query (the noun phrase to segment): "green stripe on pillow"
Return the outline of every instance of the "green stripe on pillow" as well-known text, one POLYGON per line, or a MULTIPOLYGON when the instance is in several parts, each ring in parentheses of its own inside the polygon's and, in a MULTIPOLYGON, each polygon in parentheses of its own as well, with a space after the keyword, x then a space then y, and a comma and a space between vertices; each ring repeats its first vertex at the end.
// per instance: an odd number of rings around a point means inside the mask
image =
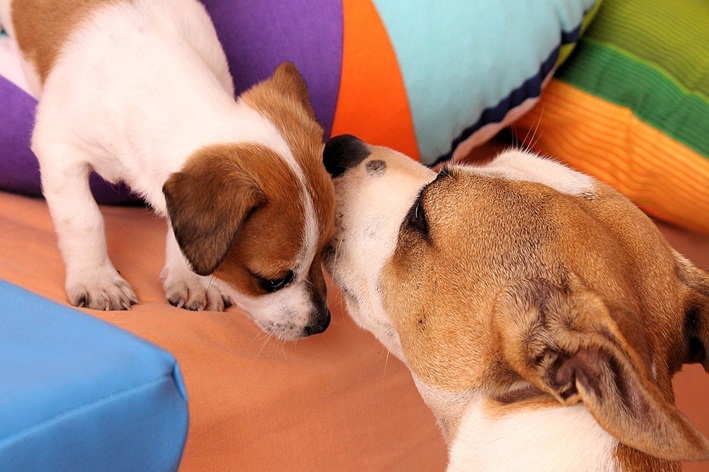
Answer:
POLYGON ((709 139, 707 139, 707 124, 709 124, 709 103, 704 95, 690 92, 654 65, 592 40, 586 38, 579 43, 574 60, 567 61, 557 77, 578 88, 611 102, 631 109, 638 118, 702 154, 709 157, 709 139))
POLYGON ((709 82, 705 73, 709 68, 709 0, 609 0, 603 2, 595 22, 590 25, 585 37, 618 48, 659 67, 680 82, 687 88, 709 96, 709 82))

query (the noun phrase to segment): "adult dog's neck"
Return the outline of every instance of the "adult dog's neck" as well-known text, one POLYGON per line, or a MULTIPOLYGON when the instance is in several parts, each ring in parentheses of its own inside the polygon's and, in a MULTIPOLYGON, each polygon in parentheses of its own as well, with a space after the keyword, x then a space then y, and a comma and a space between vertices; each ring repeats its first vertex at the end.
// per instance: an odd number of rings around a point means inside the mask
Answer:
POLYGON ((543 470, 547 472, 568 471, 608 472, 622 470, 614 455, 619 442, 598 425, 588 410, 581 404, 568 407, 552 407, 542 406, 530 409, 521 409, 509 414, 499 414, 485 407, 486 399, 475 399, 468 406, 460 419, 455 437, 451 438, 449 472, 460 471, 524 471, 543 470))

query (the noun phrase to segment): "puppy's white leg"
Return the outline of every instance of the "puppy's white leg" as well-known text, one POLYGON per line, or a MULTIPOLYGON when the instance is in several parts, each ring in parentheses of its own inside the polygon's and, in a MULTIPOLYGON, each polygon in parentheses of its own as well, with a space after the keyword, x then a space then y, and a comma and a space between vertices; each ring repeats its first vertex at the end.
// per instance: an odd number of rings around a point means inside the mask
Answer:
POLYGON ((70 304, 96 309, 109 310, 129 309, 131 304, 137 303, 137 298, 131 287, 119 274, 108 257, 102 216, 90 190, 88 178, 90 167, 86 162, 77 160, 80 151, 64 144, 41 138, 41 133, 35 133, 32 148, 40 160, 43 190, 58 235, 58 244, 64 259, 66 271, 66 293, 70 304))
POLYGON ((174 306, 196 311, 203 310, 222 311, 232 304, 231 300, 222 294, 219 288, 217 279, 211 276, 200 276, 191 270, 188 262, 182 253, 176 240, 172 228, 168 225, 166 241, 166 262, 161 274, 163 285, 167 300, 174 306))

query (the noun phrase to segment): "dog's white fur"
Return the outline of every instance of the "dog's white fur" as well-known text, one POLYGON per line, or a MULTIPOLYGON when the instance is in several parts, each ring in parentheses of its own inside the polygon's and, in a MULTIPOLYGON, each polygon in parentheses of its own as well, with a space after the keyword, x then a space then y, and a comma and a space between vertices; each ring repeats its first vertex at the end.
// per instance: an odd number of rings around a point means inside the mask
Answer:
MULTIPOLYGON (((162 277, 168 300, 178 296, 184 305, 224 309, 223 298, 230 299, 249 312, 261 327, 285 338, 298 337, 298 332, 308 321, 308 311, 312 306, 305 276, 316 251, 319 228, 305 176, 281 133, 268 118, 242 101, 234 99, 234 89, 226 58, 204 7, 195 0, 138 0, 105 4, 92 13, 89 21, 82 21, 70 37, 42 87, 32 63, 25 61, 25 70, 39 101, 32 147, 40 162, 43 188, 55 225, 66 268, 66 290, 70 301, 80 292, 90 292, 91 297, 105 300, 106 308, 126 308, 138 298, 108 258, 102 217, 88 186, 88 174, 93 169, 110 183, 122 181, 142 197, 162 216, 168 216, 162 187, 170 175, 180 170, 188 157, 207 144, 218 143, 254 143, 275 151, 300 180, 301 193, 292 197, 302 201, 306 222, 302 250, 295 265, 301 271, 294 276, 294 283, 277 293, 256 297, 246 295, 213 277, 194 274, 179 248, 172 230, 167 230, 166 259, 162 277)), ((13 34, 9 0, 0 0, 0 22, 13 34)))
MULTIPOLYGON (((358 325, 369 331, 392 353, 411 369, 418 390, 437 418, 450 447, 449 471, 599 471, 623 470, 614 453, 620 442, 602 427, 583 403, 565 407, 548 403, 528 403, 511 410, 500 409, 494 398, 474 389, 444 389, 420 377, 407 356, 400 332, 385 308, 383 285, 393 269, 390 265, 400 244, 407 244, 404 254, 416 254, 415 240, 400 239, 421 189, 436 179, 437 173, 392 150, 374 146, 366 146, 365 159, 347 164, 347 154, 361 154, 363 143, 354 144, 334 145, 332 151, 325 150, 325 162, 335 178, 337 222, 335 236, 324 261, 335 282, 342 290, 349 313, 358 325), (369 171, 382 167, 382 161, 387 171, 369 171), (341 151, 347 145, 353 149, 341 151)), ((553 161, 519 150, 508 150, 486 166, 455 167, 456 171, 520 181, 540 183, 566 195, 593 200, 598 187, 593 179, 553 161)), ((461 346, 444 335, 444 330, 427 331, 426 339, 440 348, 438 355, 456 356, 456 351, 469 353, 471 372, 480 372, 490 360, 472 344, 461 346)), ((469 320, 461 313, 449 313, 452 320, 448 329, 464 329, 469 320)), ((477 240, 453 240, 439 233, 436 243, 463 246, 478 244, 477 240)), ((439 267, 440 284, 450 285, 456 282, 456 274, 439 267)), ((440 215, 460 215, 434 202, 428 201, 440 215)), ((408 349, 419 357, 427 357, 425 348, 409 345, 408 349)), ((499 227, 499 235, 489 235, 492 240, 505 237, 505 227, 499 227)), ((404 329, 412 329, 407 318, 399 321, 404 329)), ((402 272, 416 270, 399 261, 402 272)), ((422 309, 414 306, 402 306, 402 312, 422 309)), ((657 378, 656 359, 652 359, 652 375, 657 378)), ((520 382, 519 391, 530 386, 527 382, 520 382)), ((706 449, 708 443, 703 438, 697 441, 706 449)), ((471 271, 476 271, 474 259, 469 261, 471 271)), ((428 372, 432 378, 438 378, 438 372, 428 372)), ((485 326, 472 328, 485 331, 485 326)), ((456 205, 463 202, 447 202, 456 205)))
POLYGON ((512 180, 534 182, 548 186, 562 193, 576 196, 593 195, 595 186, 593 178, 589 176, 575 171, 557 162, 536 155, 530 156, 530 154, 517 149, 511 149, 499 155, 488 165, 477 167, 471 167, 472 171, 481 175, 497 176, 512 180))
POLYGON ((464 412, 456 439, 450 449, 449 472, 494 471, 525 472, 539 470, 546 472, 567 472, 571 470, 582 470, 586 472, 610 472, 618 470, 612 455, 618 441, 601 428, 583 404, 562 408, 553 408, 525 411, 500 418, 487 416, 474 400, 464 412))

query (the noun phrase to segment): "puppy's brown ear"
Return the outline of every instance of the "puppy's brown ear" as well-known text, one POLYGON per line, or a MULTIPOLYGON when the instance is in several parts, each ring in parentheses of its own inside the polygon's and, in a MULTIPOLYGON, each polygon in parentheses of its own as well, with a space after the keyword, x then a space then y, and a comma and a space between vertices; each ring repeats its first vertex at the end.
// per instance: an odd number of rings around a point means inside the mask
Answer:
POLYGON ((599 296, 575 284, 577 288, 557 287, 545 279, 521 280, 511 285, 497 298, 494 318, 501 341, 503 356, 515 371, 539 389, 551 395, 564 405, 583 402, 599 424, 622 443, 650 455, 669 460, 703 460, 709 458, 709 443, 661 392, 649 373, 645 362, 628 343, 613 320, 607 307, 599 296))
POLYGON ((239 228, 252 212, 266 202, 265 196, 251 178, 243 171, 235 160, 226 156, 218 149, 202 151, 199 159, 191 159, 181 171, 171 175, 163 186, 170 222, 180 248, 196 273, 202 275, 212 274, 222 262, 231 246, 239 228))
POLYGON ((709 374, 709 359, 707 349, 709 349, 709 273, 697 268, 688 260, 678 253, 674 252, 675 261, 679 278, 687 286, 687 291, 684 304, 685 308, 683 332, 678 351, 683 352, 681 363, 700 363, 709 374))
POLYGON ((310 100, 306 83, 296 66, 291 62, 282 62, 276 69, 271 79, 277 90, 301 104, 306 112, 311 118, 315 119, 315 113, 310 100))

